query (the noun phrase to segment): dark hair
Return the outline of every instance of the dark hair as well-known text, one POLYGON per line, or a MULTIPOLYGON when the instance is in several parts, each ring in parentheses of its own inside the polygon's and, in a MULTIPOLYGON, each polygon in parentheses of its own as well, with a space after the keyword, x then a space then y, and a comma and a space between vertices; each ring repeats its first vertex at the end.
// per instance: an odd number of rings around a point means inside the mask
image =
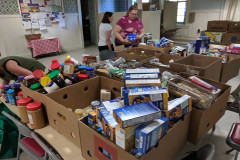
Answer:
POLYGON ((104 17, 103 15, 102 23, 109 23, 110 25, 109 17, 112 17, 113 13, 111 12, 105 12, 104 17))
POLYGON ((128 10, 128 11, 126 15, 128 17, 130 12, 133 10, 138 10, 138 9, 137 5, 132 5, 128 10))

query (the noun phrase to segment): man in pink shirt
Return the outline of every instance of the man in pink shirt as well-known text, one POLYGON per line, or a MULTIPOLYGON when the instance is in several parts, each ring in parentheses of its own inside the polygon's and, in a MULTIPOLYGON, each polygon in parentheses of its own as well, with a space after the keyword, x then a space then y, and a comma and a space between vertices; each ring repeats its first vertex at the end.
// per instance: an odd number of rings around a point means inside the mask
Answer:
POLYGON ((132 46, 136 46, 139 44, 140 40, 144 35, 144 27, 141 21, 137 16, 138 9, 137 6, 134 5, 130 7, 126 15, 126 16, 121 17, 118 21, 114 29, 115 41, 115 45, 117 46, 121 45, 125 45, 125 47, 132 46), (127 36, 130 34, 136 34, 136 39, 134 42, 130 42, 127 38, 127 36))

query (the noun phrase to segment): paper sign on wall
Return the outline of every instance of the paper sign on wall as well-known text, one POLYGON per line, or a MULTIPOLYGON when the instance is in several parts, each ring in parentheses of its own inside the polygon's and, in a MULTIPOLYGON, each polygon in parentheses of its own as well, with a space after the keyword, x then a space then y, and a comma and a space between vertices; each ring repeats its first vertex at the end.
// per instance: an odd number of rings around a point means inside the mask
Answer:
POLYGON ((31 22, 29 21, 23 21, 24 27, 26 29, 31 29, 31 22))
POLYGON ((47 28, 46 29, 46 24, 44 19, 40 19, 42 20, 39 20, 40 30, 46 30, 47 28))
POLYGON ((32 22, 32 28, 35 29, 39 29, 39 25, 38 22, 32 22))
POLYGON ((30 3, 30 0, 23 0, 23 3, 30 3))

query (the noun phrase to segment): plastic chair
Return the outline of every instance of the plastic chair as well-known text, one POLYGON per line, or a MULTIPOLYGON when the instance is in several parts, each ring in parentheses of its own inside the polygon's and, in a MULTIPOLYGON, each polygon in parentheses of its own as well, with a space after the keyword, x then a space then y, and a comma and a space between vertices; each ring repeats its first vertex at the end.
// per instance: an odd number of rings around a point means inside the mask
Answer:
POLYGON ((9 118, 11 120, 15 123, 19 131, 18 149, 17 152, 17 160, 19 160, 21 151, 23 151, 27 153, 33 158, 36 160, 48 160, 50 156, 53 160, 60 160, 60 158, 52 151, 47 146, 37 135, 34 131, 33 131, 27 126, 23 123, 18 120, 6 112, 2 110, 2 114, 9 118))
POLYGON ((229 150, 225 153, 228 154, 233 151, 236 150, 235 160, 237 160, 240 149, 240 123, 233 123, 233 124, 226 140, 226 144, 227 142, 228 146, 232 148, 232 149, 229 150))

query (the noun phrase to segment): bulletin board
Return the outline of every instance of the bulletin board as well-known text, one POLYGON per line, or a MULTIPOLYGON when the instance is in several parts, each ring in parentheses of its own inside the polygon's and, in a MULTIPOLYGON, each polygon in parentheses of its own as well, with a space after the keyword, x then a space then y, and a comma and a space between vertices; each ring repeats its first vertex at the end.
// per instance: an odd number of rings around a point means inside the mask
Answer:
POLYGON ((53 23, 58 23, 60 27, 65 27, 65 18, 63 10, 63 1, 61 0, 19 0, 20 7, 23 24, 25 29, 35 29, 46 30, 48 26, 52 26, 53 23))

